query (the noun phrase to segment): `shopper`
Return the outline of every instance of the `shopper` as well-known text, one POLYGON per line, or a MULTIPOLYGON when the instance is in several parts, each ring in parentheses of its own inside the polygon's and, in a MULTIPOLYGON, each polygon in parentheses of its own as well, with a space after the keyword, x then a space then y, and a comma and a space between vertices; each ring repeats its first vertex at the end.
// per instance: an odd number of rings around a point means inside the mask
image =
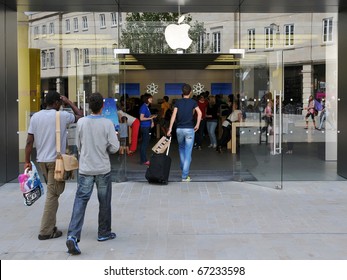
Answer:
POLYGON ((147 148, 149 144, 150 138, 150 132, 152 127, 153 129, 154 125, 154 120, 157 116, 158 115, 151 114, 149 107, 151 103, 152 105, 153 100, 153 96, 149 94, 145 94, 143 97, 144 102, 140 108, 140 126, 141 136, 142 140, 140 150, 140 163, 149 166, 150 163, 147 158, 147 148))
POLYGON ((45 204, 41 221, 40 231, 38 237, 39 240, 43 240, 61 237, 62 233, 56 226, 56 219, 59 202, 58 201, 60 196, 63 192, 65 187, 65 181, 59 182, 54 179, 55 161, 57 156, 56 145, 56 112, 60 109, 63 104, 70 106, 74 114, 64 111, 60 111, 60 120, 61 140, 60 144, 62 153, 65 153, 67 142, 67 126, 72 123, 76 122, 82 116, 82 112, 66 97, 61 95, 55 91, 49 91, 45 96, 46 108, 41 110, 33 115, 30 120, 25 150, 25 160, 24 169, 32 169, 30 157, 33 149, 34 141, 36 146, 36 159, 42 172, 45 181, 47 185, 47 191, 45 204))
POLYGON ((195 133, 199 128, 201 120, 202 113, 198 106, 196 101, 190 98, 192 90, 190 85, 184 84, 182 88, 182 99, 177 100, 174 105, 173 113, 171 117, 170 124, 167 134, 169 136, 171 136, 172 128, 176 120, 176 133, 179 147, 180 163, 180 167, 182 171, 182 182, 190 182, 191 180, 189 174, 192 157, 192 151, 194 143, 194 137, 195 133), (197 113, 196 124, 194 118, 194 113, 197 113))
POLYGON ((108 119, 101 116, 103 104, 103 96, 99 93, 92 93, 89 99, 89 104, 92 114, 77 121, 77 146, 80 154, 79 161, 79 172, 77 189, 75 197, 71 219, 68 230, 68 235, 66 245, 70 254, 77 255, 81 253, 77 243, 80 241, 86 208, 93 191, 94 183, 96 185, 99 204, 98 225, 98 241, 104 241, 115 238, 116 234, 111 231, 111 208, 112 188, 110 154, 116 153, 119 149, 119 141, 113 123, 108 119))

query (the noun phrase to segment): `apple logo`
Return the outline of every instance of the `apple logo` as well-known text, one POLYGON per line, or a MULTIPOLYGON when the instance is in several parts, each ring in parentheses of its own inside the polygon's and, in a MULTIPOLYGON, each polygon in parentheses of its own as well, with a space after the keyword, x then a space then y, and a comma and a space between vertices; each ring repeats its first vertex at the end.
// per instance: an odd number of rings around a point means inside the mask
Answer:
POLYGON ((166 41, 170 47, 170 48, 174 50, 177 49, 187 49, 191 45, 192 41, 189 37, 188 32, 190 28, 190 25, 186 24, 181 24, 186 16, 182 15, 179 19, 177 24, 170 24, 166 27, 165 32, 165 37, 166 41))

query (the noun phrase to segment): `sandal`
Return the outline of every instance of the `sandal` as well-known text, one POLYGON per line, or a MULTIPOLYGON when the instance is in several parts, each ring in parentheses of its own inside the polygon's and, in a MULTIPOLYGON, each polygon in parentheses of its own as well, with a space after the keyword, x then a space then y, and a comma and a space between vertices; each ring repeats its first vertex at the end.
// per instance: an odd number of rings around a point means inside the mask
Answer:
POLYGON ((127 155, 130 156, 134 155, 135 151, 129 151, 127 155))
POLYGON ((56 226, 55 228, 54 226, 53 231, 51 235, 40 235, 39 233, 38 238, 40 240, 45 240, 55 238, 61 237, 62 235, 62 231, 58 230, 56 226))

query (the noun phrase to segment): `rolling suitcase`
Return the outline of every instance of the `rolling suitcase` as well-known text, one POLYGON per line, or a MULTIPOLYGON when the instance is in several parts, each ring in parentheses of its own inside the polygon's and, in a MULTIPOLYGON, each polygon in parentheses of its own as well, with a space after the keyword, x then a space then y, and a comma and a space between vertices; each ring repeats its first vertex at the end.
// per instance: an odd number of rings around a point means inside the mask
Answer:
POLYGON ((150 183, 160 184, 164 184, 164 185, 168 184, 171 164, 171 159, 169 155, 168 156, 171 140, 171 136, 169 139, 169 144, 167 148, 166 153, 153 153, 150 159, 150 164, 146 171, 145 177, 148 181, 150 183))

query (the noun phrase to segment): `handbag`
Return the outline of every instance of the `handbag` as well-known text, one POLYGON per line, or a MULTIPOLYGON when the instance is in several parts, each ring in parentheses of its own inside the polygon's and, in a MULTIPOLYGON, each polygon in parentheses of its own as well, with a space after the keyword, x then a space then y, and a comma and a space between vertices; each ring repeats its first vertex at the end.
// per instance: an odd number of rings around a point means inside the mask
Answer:
POLYGON ((22 191, 24 199, 24 205, 29 206, 33 205, 44 193, 44 189, 42 184, 36 167, 34 163, 32 162, 31 161, 32 168, 30 171, 27 167, 23 174, 19 175, 18 179, 20 184, 20 190, 22 191))
POLYGON ((78 166, 78 161, 75 155, 63 154, 61 154, 60 139, 60 113, 58 110, 56 113, 56 145, 57 155, 55 165, 54 179, 57 181, 63 181, 71 179, 75 178, 74 177, 74 170, 78 169, 79 165, 78 166))

